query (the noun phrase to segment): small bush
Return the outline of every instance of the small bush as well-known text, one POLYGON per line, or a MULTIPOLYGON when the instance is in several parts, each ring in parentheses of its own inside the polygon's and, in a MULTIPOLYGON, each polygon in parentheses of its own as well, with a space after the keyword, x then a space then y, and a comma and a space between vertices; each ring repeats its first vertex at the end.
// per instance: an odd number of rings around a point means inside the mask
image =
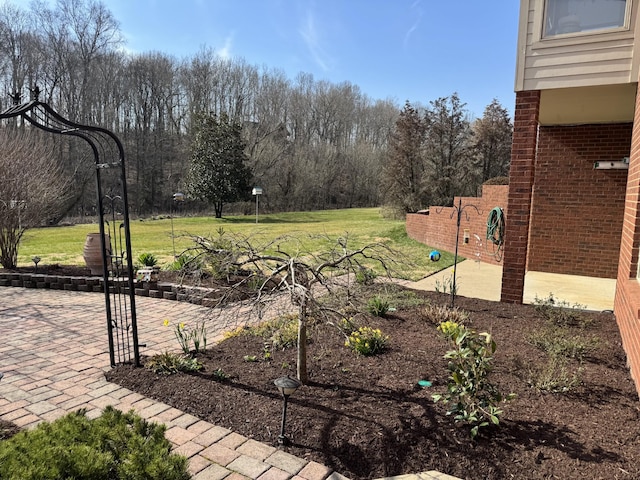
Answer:
POLYGON ((503 176, 496 176, 498 177, 493 177, 487 180, 482 184, 484 185, 509 185, 509 177, 503 176))
POLYGON ((229 379, 230 378, 228 374, 224 372, 221 368, 217 368, 219 369, 214 370, 212 374, 213 378, 217 381, 225 381, 229 379))
POLYGON ((143 253, 139 255, 138 259, 138 263, 143 266, 148 267, 152 267, 157 265, 158 261, 156 257, 151 253, 143 253))
POLYGON ((576 326, 582 328, 588 327, 590 320, 586 319, 582 312, 586 307, 580 304, 570 304, 565 301, 556 299, 551 292, 548 297, 541 299, 536 296, 534 299, 534 309, 544 318, 555 325, 561 327, 576 326))
POLYGON ((429 304, 424 308, 423 313, 426 320, 436 325, 449 321, 455 323, 465 325, 469 320, 469 313, 456 307, 450 308, 444 305, 439 305, 429 304))
POLYGON ((276 349, 284 349, 297 346, 298 337, 298 314, 291 314, 279 317, 276 321, 277 328, 272 333, 268 340, 270 340, 272 347, 276 349))
POLYGON ((551 325, 534 332, 529 339, 531 344, 553 357, 558 357, 572 358, 582 362, 584 357, 597 349, 601 341, 595 336, 588 337, 580 334, 572 334, 567 328, 551 325))
POLYGON ((372 285, 377 275, 372 269, 365 267, 361 267, 356 273, 356 282, 361 285, 372 285))
POLYGON ((538 368, 532 369, 530 372, 529 384, 533 387, 542 392, 555 393, 567 393, 581 384, 580 369, 573 371, 569 371, 566 358, 555 356, 550 356, 546 364, 538 368))
POLYGON ((93 480, 106 479, 186 480, 190 478, 185 457, 171 454, 171 444, 164 436, 165 426, 147 422, 132 412, 126 414, 108 406, 99 418, 88 420, 83 410, 69 414, 51 423, 43 422, 33 430, 22 431, 10 439, 0 443, 0 478, 27 480, 58 479, 93 480))
POLYGON ((368 301, 367 307, 367 311, 373 315, 379 317, 383 317, 389 310, 390 306, 388 300, 384 298, 379 296, 375 296, 368 301))
POLYGON ((151 370, 155 373, 160 374, 169 375, 180 372, 187 372, 198 371, 202 369, 202 364, 196 359, 189 356, 166 352, 165 353, 152 356, 145 364, 145 367, 151 370))
MULTIPOLYGON (((225 339, 246 335, 259 337, 265 339, 265 344, 264 353, 269 353, 268 357, 270 358, 271 349, 285 349, 297 346, 298 334, 298 314, 292 313, 280 315, 270 320, 255 326, 241 326, 224 333, 225 339)), ((311 342, 311 337, 307 336, 307 341, 311 342)))
POLYGON ((448 405, 447 415, 452 415, 455 421, 465 423, 471 426, 470 432, 473 439, 477 435, 480 427, 484 427, 490 424, 499 425, 499 418, 503 412, 498 406, 501 402, 513 398, 512 394, 505 396, 489 381, 488 376, 491 370, 496 344, 489 333, 477 333, 460 324, 449 321, 439 324, 438 329, 449 342, 453 348, 444 355, 449 361, 448 367, 450 374, 446 393, 431 396, 435 402, 442 400, 448 405))
POLYGON ((168 266, 168 270, 178 272, 184 275, 191 274, 201 271, 203 267, 203 263, 201 258, 187 253, 183 253, 172 263, 168 266))
POLYGON ((387 348, 389 337, 385 335, 378 329, 374 329, 364 326, 366 327, 361 327, 351 333, 345 343, 345 345, 359 354, 366 356, 372 356, 383 352, 387 348))

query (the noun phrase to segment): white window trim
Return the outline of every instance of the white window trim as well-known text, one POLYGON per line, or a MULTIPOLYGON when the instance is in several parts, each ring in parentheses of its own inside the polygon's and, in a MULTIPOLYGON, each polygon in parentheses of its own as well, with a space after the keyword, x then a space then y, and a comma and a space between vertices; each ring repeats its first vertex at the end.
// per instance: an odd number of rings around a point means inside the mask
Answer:
POLYGON ((534 21, 534 42, 531 48, 538 49, 536 48, 555 47, 569 45, 586 44, 608 40, 632 38, 634 33, 631 27, 632 21, 632 14, 633 0, 627 0, 626 5, 624 26, 607 29, 568 33, 555 35, 547 37, 543 37, 545 12, 547 4, 547 0, 535 0, 534 21))

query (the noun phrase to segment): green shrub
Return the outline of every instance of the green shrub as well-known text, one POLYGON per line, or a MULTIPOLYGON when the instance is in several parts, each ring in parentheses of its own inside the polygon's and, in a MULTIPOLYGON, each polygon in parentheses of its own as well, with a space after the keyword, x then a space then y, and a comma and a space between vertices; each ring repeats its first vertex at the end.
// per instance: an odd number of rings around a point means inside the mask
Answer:
POLYGON ((152 267, 157 265, 158 261, 156 257, 151 253, 143 253, 139 255, 138 259, 138 263, 143 266, 148 267, 152 267))
POLYGON ((600 341, 597 336, 592 336, 588 337, 581 334, 573 334, 569 329, 553 325, 549 325, 544 328, 535 331, 529 338, 529 342, 536 347, 553 357, 561 356, 559 357, 573 358, 579 361, 583 360, 584 356, 594 351, 598 348, 600 341))
POLYGON ((283 315, 275 319, 273 326, 276 327, 268 338, 270 341, 273 348, 278 349, 284 349, 297 346, 298 337, 298 314, 290 314, 288 315, 283 315))
POLYGON ((566 393, 580 385, 581 381, 580 368, 570 372, 567 363, 567 359, 559 356, 550 356, 545 364, 530 371, 529 384, 539 391, 551 393, 566 393))
POLYGON ((176 258, 175 261, 168 266, 168 270, 178 272, 184 275, 191 274, 202 270, 203 264, 201 257, 195 256, 188 253, 183 253, 176 258))
POLYGON ((488 376, 491 370, 493 358, 496 348, 496 344, 489 333, 477 333, 456 322, 447 321, 439 324, 438 329, 441 333, 450 343, 453 349, 446 352, 445 358, 449 360, 448 368, 450 373, 446 394, 434 394, 432 397, 435 402, 442 400, 448 405, 447 415, 452 415, 455 421, 470 424, 472 438, 476 436, 480 427, 484 427, 490 424, 499 425, 499 418, 503 412, 497 405, 503 401, 513 398, 512 394, 504 397, 496 387, 489 382, 488 376))
POLYGON ((375 296, 368 301, 367 307, 367 311, 372 314, 378 317, 382 317, 389 311, 390 305, 388 300, 384 298, 379 296, 375 296))
POLYGON ((355 279, 358 284, 363 285, 372 285, 377 275, 373 270, 367 267, 360 267, 356 273, 355 279))
POLYGON ((465 324, 469 319, 469 313, 456 307, 450 308, 444 305, 439 305, 429 304, 423 309, 423 314, 426 320, 436 325, 449 321, 459 324, 465 324))
POLYGON ((225 381, 229 379, 229 375, 220 368, 219 368, 215 370, 214 370, 212 374, 214 380, 219 381, 225 381))
POLYGON ((380 330, 364 326, 359 328, 351 333, 345 342, 345 346, 362 355, 367 356, 372 356, 383 352, 387 348, 389 337, 385 335, 380 330))
POLYGON ((148 422, 131 412, 125 414, 111 407, 107 407, 99 418, 88 420, 83 410, 69 414, 51 423, 44 422, 32 430, 22 431, 10 439, 0 443, 0 479, 40 480, 49 479, 100 480, 104 479, 117 480, 188 480, 187 458, 171 453, 171 444, 164 436, 165 426, 148 422))
POLYGON ((562 327, 573 326, 584 328, 589 325, 589 320, 587 320, 581 312, 587 307, 577 303, 572 305, 565 301, 556 299, 551 292, 548 297, 541 299, 536 296, 534 299, 534 309, 544 318, 554 325, 562 327))
POLYGON ((298 314, 293 313, 280 315, 270 320, 255 326, 242 326, 224 334, 225 339, 243 335, 255 336, 263 338, 268 344, 277 349, 284 349, 297 346, 298 330, 298 314))
POLYGON ((195 358, 186 355, 182 355, 166 352, 165 353, 154 355, 145 363, 145 367, 151 370, 155 373, 168 375, 180 372, 187 372, 198 371, 202 369, 202 364, 195 358))

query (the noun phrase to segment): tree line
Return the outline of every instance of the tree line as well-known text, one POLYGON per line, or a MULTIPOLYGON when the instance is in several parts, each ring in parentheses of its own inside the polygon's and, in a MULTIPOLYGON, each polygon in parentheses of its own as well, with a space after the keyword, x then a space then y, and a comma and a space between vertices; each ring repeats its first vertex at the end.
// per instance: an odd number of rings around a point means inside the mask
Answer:
MULTIPOLYGON (((226 119, 241 129, 248 174, 243 184, 263 187, 261 206, 272 211, 284 211, 377 206, 387 203, 409 212, 435 201, 473 190, 488 177, 506 173, 511 124, 506 111, 494 100, 481 120, 472 121, 456 94, 432 102, 428 108, 406 104, 403 110, 393 99, 372 99, 351 82, 331 83, 302 72, 291 80, 280 69, 251 65, 241 58, 223 59, 211 48, 202 47, 192 55, 179 59, 163 52, 127 53, 117 19, 100 0, 58 0, 55 4, 42 0, 34 0, 26 10, 6 0, 0 7, 0 112, 16 101, 27 101, 29 88, 38 87, 40 100, 48 103, 62 115, 77 123, 101 126, 116 133, 125 146, 131 212, 138 216, 172 210, 173 193, 186 190, 203 115, 226 119)), ((96 205, 92 156, 85 147, 65 138, 50 138, 64 174, 73 186, 59 217, 95 214, 96 205)), ((192 208, 206 208, 204 201, 192 200, 192 208)))

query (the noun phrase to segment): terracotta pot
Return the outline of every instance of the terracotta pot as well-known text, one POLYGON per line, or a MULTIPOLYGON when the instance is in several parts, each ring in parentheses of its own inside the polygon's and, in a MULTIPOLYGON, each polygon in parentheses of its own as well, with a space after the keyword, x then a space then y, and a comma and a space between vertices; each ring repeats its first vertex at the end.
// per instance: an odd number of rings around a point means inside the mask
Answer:
MULTIPOLYGON (((102 250, 100 240, 100 233, 88 233, 86 239, 83 251, 83 255, 86 265, 90 270, 92 275, 102 275, 103 273, 102 250)), ((111 265, 111 257, 110 238, 108 234, 104 234, 107 251, 107 265, 111 265)))

